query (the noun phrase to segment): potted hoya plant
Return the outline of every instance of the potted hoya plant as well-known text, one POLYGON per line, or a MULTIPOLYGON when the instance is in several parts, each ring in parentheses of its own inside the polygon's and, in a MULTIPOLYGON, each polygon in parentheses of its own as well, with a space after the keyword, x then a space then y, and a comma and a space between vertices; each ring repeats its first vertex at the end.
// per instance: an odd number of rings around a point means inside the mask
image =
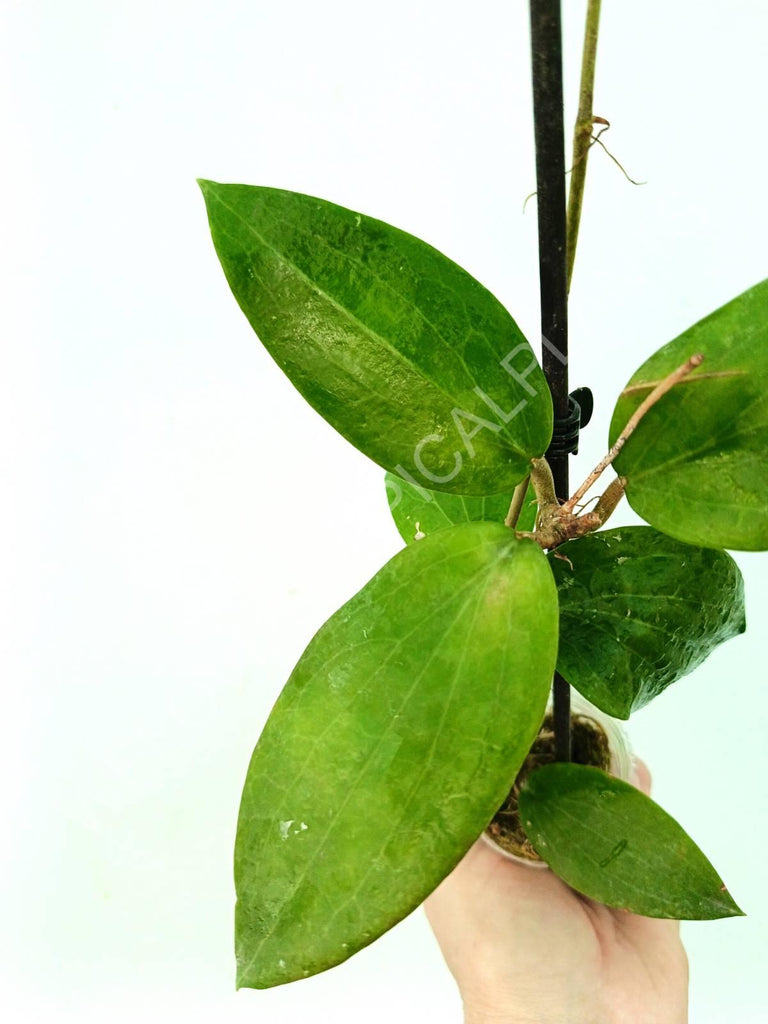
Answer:
POLYGON ((375 218, 317 198, 278 189, 201 181, 214 244, 231 289, 264 346, 307 402, 386 473, 383 490, 405 546, 325 623, 302 653, 257 742, 245 781, 235 851, 237 985, 264 988, 307 977, 344 961, 411 912, 437 887, 481 834, 518 856, 543 862, 573 888, 600 902, 654 918, 715 919, 743 913, 708 858, 664 809, 617 774, 607 720, 626 720, 745 627, 743 579, 728 551, 768 549, 768 280, 753 286, 647 356, 617 397, 604 459, 578 488, 569 488, 567 464, 592 408, 588 390, 567 392, 567 294, 575 250, 588 153, 596 135, 592 99, 599 2, 589 8, 567 217, 565 206, 559 35, 546 20, 556 3, 533 4, 533 62, 542 294, 542 362, 509 313, 475 278, 429 244, 375 218), (612 529, 609 516, 624 499, 648 525, 612 529), (570 710, 571 687, 588 703, 570 710), (595 485, 596 504, 582 504, 595 485))

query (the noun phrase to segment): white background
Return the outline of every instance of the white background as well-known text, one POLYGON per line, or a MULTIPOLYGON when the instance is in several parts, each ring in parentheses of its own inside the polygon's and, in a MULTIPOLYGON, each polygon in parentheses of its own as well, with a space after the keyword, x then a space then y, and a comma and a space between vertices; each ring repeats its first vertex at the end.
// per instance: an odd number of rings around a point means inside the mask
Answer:
MULTIPOLYGON (((196 176, 293 188, 377 216, 423 237, 462 264, 501 298, 533 341, 539 336, 535 203, 522 215, 522 200, 534 187, 526 9, 522 2, 313 2, 6 0, 0 57, 3 114, 0 429, 3 672, 0 729, 2 796, 0 1003, 9 1021, 305 1022, 460 1020, 459 1000, 420 911, 341 968, 268 992, 233 991, 231 848, 240 788, 252 746, 289 671, 314 630, 401 546, 386 508, 380 470, 342 440, 299 397, 263 351, 229 293, 212 248, 196 176)), ((595 109, 614 123, 606 141, 643 188, 630 186, 603 153, 593 151, 572 300, 571 383, 594 388, 598 408, 571 474, 582 477, 602 453, 614 397, 637 366, 663 342, 768 274, 765 116, 768 9, 758 0, 731 3, 605 0, 595 109)), ((720 649, 696 675, 677 684, 629 723, 632 740, 655 774, 654 794, 705 849, 749 917, 683 927, 692 965, 692 1021, 759 1020, 766 949, 765 798, 767 556, 738 554, 747 585, 750 632, 720 649)), ((574 115, 584 3, 566 2, 568 121, 574 115)))

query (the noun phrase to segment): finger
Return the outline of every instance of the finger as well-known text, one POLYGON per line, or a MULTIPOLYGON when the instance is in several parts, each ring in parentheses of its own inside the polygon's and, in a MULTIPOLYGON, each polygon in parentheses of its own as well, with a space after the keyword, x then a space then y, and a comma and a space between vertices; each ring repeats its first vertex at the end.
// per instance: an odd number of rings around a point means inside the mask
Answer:
POLYGON ((634 757, 631 772, 630 770, 629 782, 637 788, 647 796, 650 796, 652 781, 652 777, 647 765, 641 758, 634 757))

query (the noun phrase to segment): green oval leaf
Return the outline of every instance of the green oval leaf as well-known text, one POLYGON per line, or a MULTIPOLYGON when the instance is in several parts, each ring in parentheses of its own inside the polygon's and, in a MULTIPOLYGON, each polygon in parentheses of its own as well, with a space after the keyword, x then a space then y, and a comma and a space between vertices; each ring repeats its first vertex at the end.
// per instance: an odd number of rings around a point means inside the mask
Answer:
POLYGON ((568 763, 554 763, 532 772, 520 792, 520 808, 527 835, 537 852, 564 881, 579 892, 606 905, 650 917, 693 920, 711 919, 743 915, 707 858, 676 821, 640 790, 596 768, 568 763))
POLYGON ((733 559, 724 552, 682 544, 648 527, 626 527, 597 533, 569 543, 564 550, 569 560, 550 558, 560 600, 560 632, 558 671, 591 702, 612 716, 625 719, 681 677, 692 671, 721 643, 745 630, 743 577, 733 559))
POLYGON ((743 293, 662 348, 637 371, 617 403, 609 430, 612 445, 630 416, 654 385, 698 351, 706 356, 703 364, 648 411, 616 461, 617 471, 627 477, 627 496, 634 510, 656 528, 680 540, 709 547, 757 550, 768 549, 768 280, 743 293))
POLYGON ((201 181, 215 247, 234 295, 263 344, 308 402, 354 445, 385 468, 428 488, 466 494, 489 494, 512 488, 527 472, 529 458, 543 454, 551 437, 552 411, 549 390, 533 352, 511 316, 489 292, 461 268, 427 244, 387 224, 312 197, 274 189, 201 181))
POLYGON ((454 866, 490 820, 511 784, 543 717, 556 654, 557 634, 556 592, 545 556, 533 542, 517 540, 507 527, 478 522, 444 531, 404 549, 322 627, 301 657, 272 712, 252 757, 242 798, 235 854, 238 985, 262 988, 304 977, 343 961, 413 910, 454 866))
MULTIPOLYGON (((488 521, 503 523, 509 510, 512 495, 508 492, 485 496, 455 495, 415 486, 395 474, 386 473, 385 482, 390 510, 400 535, 407 544, 433 534, 437 530, 468 522, 488 521)), ((529 486, 517 526, 518 530, 533 531, 537 510, 533 488, 529 486)))

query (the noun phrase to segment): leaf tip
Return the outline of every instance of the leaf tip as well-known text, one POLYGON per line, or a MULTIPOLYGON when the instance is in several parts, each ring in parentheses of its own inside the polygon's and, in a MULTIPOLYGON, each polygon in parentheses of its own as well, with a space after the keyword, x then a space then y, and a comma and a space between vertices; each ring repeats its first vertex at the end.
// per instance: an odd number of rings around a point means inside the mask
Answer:
POLYGON ((220 183, 204 178, 196 178, 196 181, 203 195, 206 204, 208 203, 209 197, 213 196, 221 188, 220 183))
POLYGON ((725 884, 721 884, 720 889, 721 896, 718 902, 719 906, 723 912, 721 917, 744 917, 748 915, 738 906, 731 896, 725 884))
POLYGON ((646 701, 640 702, 636 700, 628 707, 626 703, 622 704, 616 703, 611 705, 611 709, 604 708, 600 709, 603 710, 612 717, 622 721, 628 721, 632 713, 645 705, 646 701))
POLYGON ((739 907, 731 895, 725 883, 718 879, 719 883, 713 893, 712 889, 701 903, 701 913, 688 918, 694 920, 719 920, 738 917, 747 917, 746 912, 739 907))

